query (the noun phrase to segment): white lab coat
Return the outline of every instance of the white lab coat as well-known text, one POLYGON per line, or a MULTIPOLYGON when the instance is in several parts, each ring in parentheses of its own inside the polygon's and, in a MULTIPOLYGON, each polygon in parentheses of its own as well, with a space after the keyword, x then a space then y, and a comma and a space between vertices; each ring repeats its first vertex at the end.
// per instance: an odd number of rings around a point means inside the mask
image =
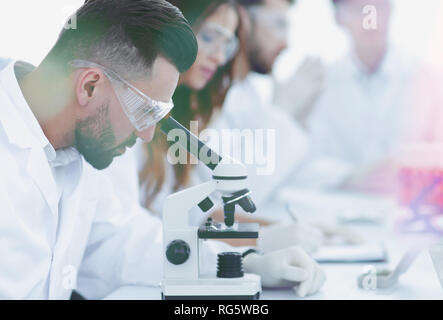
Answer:
MULTIPOLYGON (((272 212, 266 209, 275 198, 275 193, 279 188, 292 174, 309 153, 309 145, 308 140, 304 132, 292 118, 282 109, 271 103, 271 95, 265 93, 267 86, 267 77, 251 73, 244 79, 235 83, 229 91, 222 109, 220 113, 209 127, 220 133, 224 129, 250 129, 254 131, 258 129, 265 130, 265 138, 267 129, 275 131, 275 154, 272 155, 275 163, 275 169, 269 174, 264 175, 256 169, 266 167, 256 162, 247 164, 248 172, 248 184, 252 193, 252 197, 258 208, 256 216, 265 216, 272 219, 272 212)), ((231 153, 226 153, 232 157, 236 154, 241 154, 241 150, 245 150, 245 144, 232 141, 231 153)), ((204 165, 199 165, 196 174, 204 181, 210 178, 210 174, 204 165)), ((209 145, 219 152, 222 144, 209 137, 209 145)), ((256 143, 254 150, 260 146, 256 143)), ((236 159, 241 161, 245 163, 245 159, 236 159)), ((267 149, 267 139, 264 143, 267 149)), ((264 141, 257 141, 262 145, 264 141)))
POLYGON ((10 59, 2 58, 0 56, 0 72, 10 61, 10 59))
POLYGON ((158 220, 128 206, 123 207, 114 193, 113 187, 105 175, 91 167, 72 149, 54 151, 48 142, 22 94, 14 72, 15 62, 8 65, 0 74, 0 152, 1 156, 0 175, 0 257, 0 299, 67 299, 75 288, 87 298, 101 298, 123 285, 157 285, 161 276, 161 265, 159 261, 161 237, 161 225, 158 220), (56 178, 52 169, 54 159, 60 162, 58 173, 65 177, 61 179, 56 178))
MULTIPOLYGON (((313 148, 313 157, 310 164, 321 158, 329 157, 348 164, 350 168, 348 174, 343 175, 343 179, 338 179, 336 183, 340 183, 351 174, 365 167, 383 160, 396 148, 400 140, 402 126, 407 114, 407 97, 412 71, 412 64, 408 63, 393 50, 389 50, 378 71, 372 75, 368 75, 357 58, 351 54, 331 65, 327 71, 327 77, 326 88, 308 121, 308 128, 313 148)), ((313 170, 304 169, 305 181, 309 180, 310 174, 314 174, 313 170)))

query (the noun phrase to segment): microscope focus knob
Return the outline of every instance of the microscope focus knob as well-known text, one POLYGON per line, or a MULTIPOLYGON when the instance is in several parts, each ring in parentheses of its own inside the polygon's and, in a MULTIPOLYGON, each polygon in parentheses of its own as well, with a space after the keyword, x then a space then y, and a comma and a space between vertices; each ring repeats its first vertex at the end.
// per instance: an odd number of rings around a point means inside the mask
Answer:
POLYGON ((168 245, 166 249, 166 256, 169 262, 170 262, 175 265, 179 265, 182 264, 189 258, 190 254, 190 248, 188 244, 184 241, 182 240, 175 240, 168 244, 168 245))

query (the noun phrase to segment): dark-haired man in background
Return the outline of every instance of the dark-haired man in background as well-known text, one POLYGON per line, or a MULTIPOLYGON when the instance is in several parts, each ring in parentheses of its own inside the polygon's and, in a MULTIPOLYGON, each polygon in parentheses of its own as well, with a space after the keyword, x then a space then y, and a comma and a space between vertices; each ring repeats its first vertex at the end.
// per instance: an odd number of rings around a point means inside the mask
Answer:
MULTIPOLYGON (((303 134, 297 126, 296 122, 291 119, 279 108, 265 100, 257 85, 262 75, 268 76, 272 71, 275 62, 278 57, 287 46, 288 23, 287 12, 294 1, 284 0, 241 0, 237 2, 241 5, 242 27, 240 31, 241 43, 241 49, 235 61, 235 75, 238 80, 229 91, 220 115, 211 127, 217 129, 268 129, 275 130, 275 154, 269 154, 268 164, 252 164, 248 171, 251 180, 250 184, 259 208, 261 202, 266 201, 275 187, 286 175, 298 161, 296 154, 290 156, 284 156, 289 149, 287 144, 288 136, 302 155, 306 147, 306 142, 303 134)), ((242 141, 240 145, 233 144, 232 150, 247 150, 242 141)), ((205 178, 206 172, 201 169, 201 175, 205 178)), ((267 146, 268 150, 272 150, 272 146, 267 146)), ((214 141, 214 147, 219 143, 214 141)))
POLYGON ((0 74, 0 152, 2 156, 0 170, 0 256, 0 298, 67 299, 75 288, 88 298, 101 298, 122 284, 157 284, 158 277, 150 278, 161 267, 158 261, 152 261, 152 250, 158 250, 158 224, 152 224, 147 215, 132 213, 122 214, 111 187, 97 169, 105 168, 139 138, 150 142, 156 122, 172 109, 171 97, 176 87, 179 75, 193 64, 197 51, 197 43, 191 28, 178 9, 164 0, 88 0, 77 12, 77 28, 62 31, 55 45, 38 67, 19 61, 11 62, 0 74))

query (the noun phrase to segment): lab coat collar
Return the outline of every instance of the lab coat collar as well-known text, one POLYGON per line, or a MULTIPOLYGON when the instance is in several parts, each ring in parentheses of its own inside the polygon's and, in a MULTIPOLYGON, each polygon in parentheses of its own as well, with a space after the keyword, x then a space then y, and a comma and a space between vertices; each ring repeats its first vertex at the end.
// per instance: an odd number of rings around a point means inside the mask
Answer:
POLYGON ((46 200, 48 205, 52 212, 56 215, 58 211, 57 188, 56 182, 52 177, 51 167, 55 167, 61 165, 66 165, 80 158, 79 153, 72 148, 63 149, 56 152, 46 137, 35 116, 26 101, 23 95, 17 79, 33 69, 32 65, 14 61, 7 66, 0 74, 0 97, 4 102, 0 107, 0 121, 10 143, 14 144, 24 149, 30 149, 27 160, 26 169, 28 173, 32 178, 46 200))
POLYGON ((396 67, 395 67, 398 63, 395 58, 395 54, 393 48, 388 47, 385 55, 378 70, 374 74, 369 74, 366 67, 362 63, 357 56, 353 49, 346 58, 346 61, 349 61, 348 66, 350 70, 355 76, 356 78, 365 79, 386 79, 390 77, 396 71, 396 67))
POLYGON ((52 167, 65 166, 71 163, 72 162, 77 161, 80 157, 80 153, 75 148, 71 147, 65 149, 57 150, 55 154, 54 159, 50 161, 52 167))

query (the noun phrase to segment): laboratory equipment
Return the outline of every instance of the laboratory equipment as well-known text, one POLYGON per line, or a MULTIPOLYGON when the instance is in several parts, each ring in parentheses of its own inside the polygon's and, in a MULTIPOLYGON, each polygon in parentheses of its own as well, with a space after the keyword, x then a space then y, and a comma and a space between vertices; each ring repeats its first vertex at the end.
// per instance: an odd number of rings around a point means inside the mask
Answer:
POLYGON ((174 129, 186 134, 186 141, 177 138, 175 142, 202 161, 213 171, 212 180, 170 195, 166 200, 163 209, 163 230, 164 272, 162 284, 162 299, 258 299, 261 291, 261 281, 259 275, 243 273, 241 254, 236 252, 225 252, 218 254, 218 270, 216 275, 202 275, 200 271, 199 259, 201 242, 208 239, 219 239, 258 238, 258 224, 237 224, 234 219, 235 207, 239 206, 246 212, 253 213, 256 209, 250 197, 250 192, 247 188, 247 171, 244 165, 227 157, 221 157, 209 148, 188 130, 171 117, 167 117, 160 122, 160 130, 171 139, 170 134, 174 129), (189 225, 189 211, 197 206, 204 212, 208 212, 215 205, 209 196, 216 192, 221 193, 224 211, 224 223, 216 223, 209 221, 200 227, 189 225))
POLYGON ((443 153, 439 145, 427 144, 410 145, 402 151, 401 161, 399 161, 398 180, 398 189, 397 195, 399 204, 405 208, 405 214, 398 223, 398 228, 402 231, 408 232, 431 233, 441 236, 443 235, 443 153))
POLYGON ((375 270, 375 274, 371 275, 371 271, 365 272, 358 277, 358 287, 366 289, 364 285, 365 279, 368 279, 368 277, 374 276, 375 284, 375 289, 387 289, 392 287, 398 283, 399 277, 407 271, 414 261, 420 252, 420 249, 410 249, 404 254, 402 258, 393 271, 387 269, 375 270))

